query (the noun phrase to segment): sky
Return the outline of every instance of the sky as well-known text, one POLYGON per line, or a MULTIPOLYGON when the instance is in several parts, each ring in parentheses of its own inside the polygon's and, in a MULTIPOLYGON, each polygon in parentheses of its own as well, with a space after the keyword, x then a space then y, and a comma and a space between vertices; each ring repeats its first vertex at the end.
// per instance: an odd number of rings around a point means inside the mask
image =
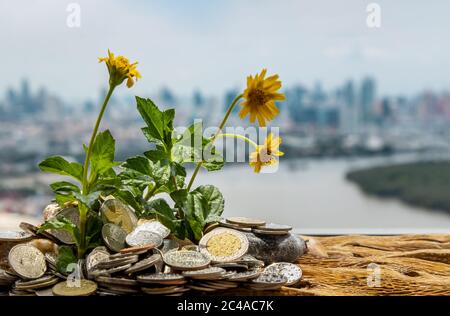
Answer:
POLYGON ((300 83, 310 87, 319 80, 326 89, 333 89, 348 79, 359 80, 368 75, 377 78, 379 92, 387 95, 416 93, 426 89, 440 90, 450 89, 450 18, 450 1, 442 0, 425 1, 417 0, 378 0, 381 10, 381 28, 369 28, 366 23, 367 15, 366 6, 373 1, 355 0, 332 1, 314 0, 151 0, 144 1, 88 0, 69 1, 61 0, 0 0, 0 70, 0 97, 9 86, 18 86, 22 78, 29 78, 33 88, 44 86, 50 91, 69 99, 82 99, 96 96, 100 88, 106 85, 107 75, 105 66, 98 64, 96 57, 106 55, 107 49, 140 62, 138 67, 143 77, 133 89, 132 94, 146 94, 167 86, 180 94, 190 94, 195 88, 212 95, 222 94, 226 89, 244 86, 246 76, 267 67, 270 73, 278 73, 286 87, 300 83), (80 28, 67 27, 67 6, 71 3, 80 4, 80 28))

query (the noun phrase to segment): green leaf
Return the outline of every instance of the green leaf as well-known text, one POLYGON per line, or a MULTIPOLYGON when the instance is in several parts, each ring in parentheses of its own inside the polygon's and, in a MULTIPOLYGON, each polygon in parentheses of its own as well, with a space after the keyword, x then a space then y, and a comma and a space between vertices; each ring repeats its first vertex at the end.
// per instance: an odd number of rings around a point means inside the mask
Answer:
POLYGON ((78 246, 80 243, 80 233, 79 229, 73 222, 61 215, 56 215, 58 216, 53 217, 41 225, 38 230, 38 233, 41 232, 54 229, 55 230, 62 230, 68 232, 76 243, 78 246))
POLYGON ((173 129, 173 123, 175 116, 175 110, 173 109, 168 109, 163 112, 163 124, 165 127, 167 133, 172 133, 173 129))
POLYGON ((101 193, 100 191, 96 191, 92 192, 87 195, 81 194, 83 193, 74 192, 74 196, 79 202, 83 204, 89 209, 91 209, 96 202, 97 202, 99 197, 101 193))
POLYGON ((75 202, 76 200, 72 193, 70 194, 57 194, 55 195, 55 199, 59 206, 62 207, 67 203, 75 202))
POLYGON ((72 264, 76 264, 77 262, 77 258, 74 253, 72 248, 68 246, 63 245, 58 247, 58 254, 57 261, 56 265, 57 271, 65 275, 69 274, 69 273, 73 272, 73 268, 68 270, 69 265, 72 264))
POLYGON ((153 102, 153 101, 149 99, 144 99, 136 96, 137 107, 139 112, 147 125, 146 133, 146 137, 150 137, 149 141, 154 142, 154 139, 164 142, 164 125, 163 114, 153 102))
POLYGON ((211 140, 203 137, 202 122, 196 122, 189 127, 174 144, 172 148, 172 156, 176 162, 184 164, 185 163, 197 163, 202 161, 202 166, 209 171, 216 171, 221 169, 224 164, 224 160, 222 156, 218 154, 215 146, 211 142, 211 140))
POLYGON ((145 152, 144 155, 153 162, 163 161, 167 160, 168 162, 170 159, 170 153, 167 153, 164 148, 163 146, 156 146, 156 148, 145 152))
POLYGON ((164 199, 155 199, 148 203, 146 207, 148 214, 152 214, 156 216, 157 220, 161 222, 165 226, 170 229, 172 233, 174 233, 176 237, 183 240, 185 237, 185 230, 184 221, 181 219, 177 219, 173 210, 164 199))
POLYGON ((141 217, 143 213, 142 198, 142 192, 139 193, 139 196, 134 194, 129 190, 121 189, 114 193, 114 196, 126 204, 132 207, 135 211, 139 218, 140 217, 141 217))
POLYGON ((136 156, 128 159, 122 164, 123 169, 124 168, 133 170, 141 174, 148 175, 152 175, 153 173, 153 164, 150 160, 145 157, 140 156, 136 156))
POLYGON ((80 188, 76 185, 66 181, 61 181, 50 184, 50 186, 53 191, 53 192, 58 193, 67 194, 73 192, 80 192, 80 188))
POLYGON ((101 233, 103 225, 103 222, 99 216, 95 213, 91 211, 88 214, 87 218, 86 229, 86 240, 87 250, 94 248, 103 244, 102 241, 102 235, 101 233))
POLYGON ((82 165, 76 162, 69 162, 62 157, 58 156, 52 156, 39 163, 39 167, 42 171, 49 172, 72 177, 80 181, 81 182, 82 177, 83 169, 82 165))
POLYGON ((118 165, 114 162, 115 146, 115 141, 111 134, 109 130, 99 133, 96 137, 93 146, 91 157, 90 156, 91 169, 94 174, 102 175, 103 174, 110 170, 113 166, 118 165))
POLYGON ((205 207, 201 193, 197 192, 190 192, 187 197, 185 211, 185 217, 188 224, 193 234, 194 239, 197 241, 201 239, 203 235, 203 230, 205 223, 203 214, 206 212, 205 207))
POLYGON ((199 192, 203 197, 205 204, 206 202, 206 207, 204 207, 204 211, 203 216, 205 224, 219 220, 224 210, 224 200, 223 196, 216 186, 210 185, 203 185, 194 190, 194 192, 199 192))

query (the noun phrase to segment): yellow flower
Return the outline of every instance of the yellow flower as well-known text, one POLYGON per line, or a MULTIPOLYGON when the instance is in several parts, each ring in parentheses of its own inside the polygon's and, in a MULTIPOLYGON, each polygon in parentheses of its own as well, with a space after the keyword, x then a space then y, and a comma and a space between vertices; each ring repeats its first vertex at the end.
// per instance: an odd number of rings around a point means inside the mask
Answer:
POLYGON ((273 138, 273 134, 271 132, 266 139, 263 145, 258 145, 255 152, 250 154, 250 166, 253 167, 255 172, 258 174, 263 166, 270 166, 277 165, 278 161, 277 157, 283 156, 284 154, 283 152, 279 151, 279 147, 283 140, 279 137, 273 138))
POLYGON ((250 122, 253 123, 257 117, 260 126, 266 126, 266 120, 270 121, 276 117, 279 113, 279 110, 276 106, 275 101, 281 101, 285 100, 285 95, 277 92, 281 87, 282 85, 278 75, 275 75, 265 78, 267 70, 263 68, 261 74, 256 74, 255 77, 251 76, 247 76, 247 87, 243 95, 245 100, 241 105, 241 109, 239 113, 240 118, 243 118, 250 114, 250 122))
POLYGON ((120 85, 127 78, 127 87, 130 88, 134 85, 134 81, 141 77, 140 73, 136 69, 137 62, 131 64, 128 59, 123 56, 119 56, 115 57, 113 53, 108 50, 108 57, 99 58, 99 62, 105 62, 107 66, 110 76, 110 84, 115 86, 120 85))

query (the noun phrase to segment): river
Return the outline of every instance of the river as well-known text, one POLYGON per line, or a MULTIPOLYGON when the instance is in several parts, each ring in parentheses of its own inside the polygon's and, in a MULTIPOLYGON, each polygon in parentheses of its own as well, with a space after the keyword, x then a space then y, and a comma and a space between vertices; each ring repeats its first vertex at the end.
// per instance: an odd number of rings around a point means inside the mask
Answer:
POLYGON ((281 162, 277 172, 268 174, 256 174, 246 165, 227 168, 216 173, 201 173, 197 184, 213 184, 219 187, 225 198, 225 216, 244 216, 264 219, 272 222, 289 224, 295 227, 297 231, 304 233, 330 234, 349 233, 411 233, 450 232, 450 214, 433 211, 408 205, 394 199, 383 199, 366 195, 354 184, 345 179, 345 174, 349 170, 371 166, 429 159, 429 156, 419 155, 398 155, 387 157, 342 159, 302 160, 286 160, 281 162))

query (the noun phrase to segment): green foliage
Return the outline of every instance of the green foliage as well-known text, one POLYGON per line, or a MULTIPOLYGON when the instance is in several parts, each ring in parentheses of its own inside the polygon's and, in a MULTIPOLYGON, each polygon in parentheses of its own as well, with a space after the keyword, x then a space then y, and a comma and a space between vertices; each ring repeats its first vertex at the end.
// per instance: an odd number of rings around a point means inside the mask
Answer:
POLYGON ((127 159, 122 165, 123 170, 120 174, 123 183, 132 188, 126 198, 131 203, 143 203, 139 216, 152 216, 157 218, 175 234, 180 239, 188 238, 192 240, 200 240, 206 224, 218 220, 223 211, 224 203, 223 197, 217 188, 210 186, 202 186, 191 192, 185 190, 186 164, 202 162, 203 166, 209 171, 220 170, 224 164, 223 158, 218 154, 210 139, 203 137, 202 123, 194 123, 178 136, 173 127, 175 112, 172 108, 163 112, 149 99, 136 97, 137 107, 146 125, 142 130, 144 135, 153 147, 142 156, 138 156, 127 159), (168 193, 175 203, 174 207, 170 206, 165 199, 157 198, 151 199, 159 193, 168 193))
POLYGON ((72 248, 68 246, 59 246, 58 249, 58 255, 56 265, 57 271, 65 275, 66 275, 72 272, 73 270, 68 269, 70 264, 76 264, 77 262, 77 258, 74 253, 72 248))

